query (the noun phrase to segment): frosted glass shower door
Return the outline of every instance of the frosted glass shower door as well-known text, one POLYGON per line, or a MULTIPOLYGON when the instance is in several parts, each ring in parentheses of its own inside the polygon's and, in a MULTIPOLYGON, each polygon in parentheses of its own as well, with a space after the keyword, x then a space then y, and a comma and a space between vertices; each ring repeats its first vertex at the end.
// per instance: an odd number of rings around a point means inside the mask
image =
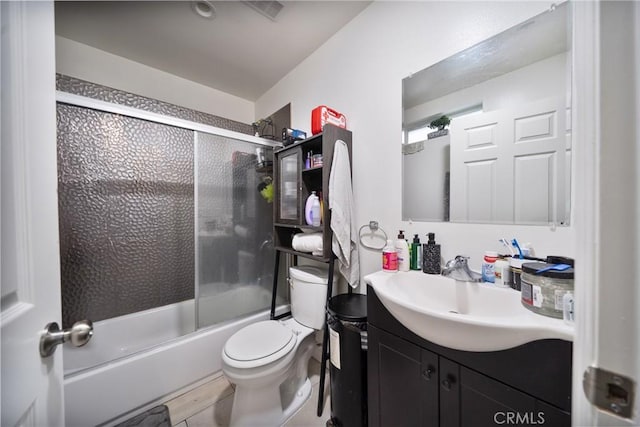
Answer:
POLYGON ((89 319, 95 322, 96 338, 89 347, 65 353, 65 373, 98 365, 162 343, 195 330, 194 289, 195 270, 194 229, 194 172, 193 131, 112 113, 59 103, 57 107, 57 137, 60 249, 63 327, 68 328, 78 320, 89 319), (114 336, 113 342, 107 341, 107 336, 114 336))
POLYGON ((74 322, 85 318, 98 321, 192 299, 194 295, 193 216, 193 131, 80 107, 57 104, 58 178, 63 311, 63 327, 69 328, 74 322))
POLYGON ((224 137, 198 132, 196 136, 196 215, 197 263, 196 267, 198 327, 208 326, 267 309, 270 305, 274 257, 272 235, 273 204, 262 196, 260 190, 269 183, 272 176, 271 168, 259 167, 257 158, 273 148, 224 137))

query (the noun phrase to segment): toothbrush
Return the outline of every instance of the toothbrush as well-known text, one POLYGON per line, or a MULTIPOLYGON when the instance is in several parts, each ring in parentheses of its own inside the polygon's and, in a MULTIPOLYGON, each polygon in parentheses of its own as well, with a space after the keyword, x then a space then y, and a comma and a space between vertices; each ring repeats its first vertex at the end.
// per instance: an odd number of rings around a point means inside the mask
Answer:
POLYGON ((522 251, 520 247, 516 238, 513 238, 511 244, 517 249, 519 253, 519 258, 522 259, 524 258, 522 251))
POLYGON ((550 266, 537 270, 534 274, 539 274, 548 271, 552 270, 559 271, 564 271, 569 269, 573 267, 572 266, 567 264, 558 264, 550 266))
POLYGON ((500 241, 498 242, 502 243, 509 251, 512 258, 515 254, 512 248, 509 244, 507 240, 508 239, 502 238, 498 240, 500 241))

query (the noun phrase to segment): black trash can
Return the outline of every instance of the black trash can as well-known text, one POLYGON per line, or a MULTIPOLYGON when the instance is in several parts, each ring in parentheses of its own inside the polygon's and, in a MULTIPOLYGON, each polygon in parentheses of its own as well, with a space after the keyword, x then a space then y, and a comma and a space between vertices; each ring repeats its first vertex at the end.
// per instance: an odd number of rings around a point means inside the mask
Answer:
POLYGON ((329 328, 331 411, 331 424, 338 427, 363 427, 367 425, 367 313, 366 294, 338 294, 329 300, 327 321, 329 328))

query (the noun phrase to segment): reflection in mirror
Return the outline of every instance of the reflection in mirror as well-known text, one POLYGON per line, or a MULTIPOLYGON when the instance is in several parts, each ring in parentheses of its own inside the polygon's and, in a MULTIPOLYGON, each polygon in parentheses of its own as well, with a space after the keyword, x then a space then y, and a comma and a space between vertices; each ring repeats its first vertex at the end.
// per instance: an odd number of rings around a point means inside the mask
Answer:
POLYGON ((570 214, 571 138, 571 32, 570 9, 566 2, 408 77, 403 80, 403 220, 544 225, 568 225, 570 214), (434 131, 435 121, 445 115, 452 120, 447 129, 434 131))

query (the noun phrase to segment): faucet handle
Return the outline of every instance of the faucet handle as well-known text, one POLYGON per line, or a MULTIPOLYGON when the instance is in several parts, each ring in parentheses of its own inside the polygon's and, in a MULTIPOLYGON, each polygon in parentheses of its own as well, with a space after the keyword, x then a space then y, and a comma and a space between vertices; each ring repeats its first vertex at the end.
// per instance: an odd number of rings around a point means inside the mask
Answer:
POLYGON ((469 256, 463 255, 457 255, 454 260, 455 264, 460 265, 467 265, 470 258, 469 256))
POLYGON ((463 255, 458 255, 453 259, 449 260, 445 265, 446 268, 450 268, 456 266, 466 265, 468 260, 471 257, 463 255))

